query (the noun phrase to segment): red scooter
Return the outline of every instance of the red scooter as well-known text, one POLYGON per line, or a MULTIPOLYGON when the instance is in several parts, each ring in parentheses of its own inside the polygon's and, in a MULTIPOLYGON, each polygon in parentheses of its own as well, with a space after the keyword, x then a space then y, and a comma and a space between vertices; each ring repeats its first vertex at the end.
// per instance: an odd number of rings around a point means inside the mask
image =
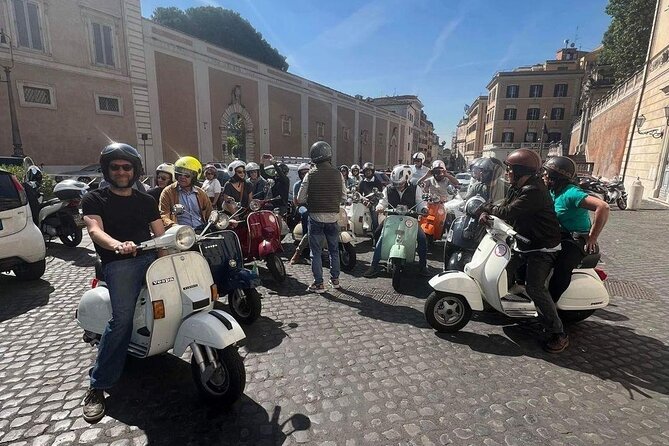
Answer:
MULTIPOLYGON (((275 281, 279 283, 283 282, 287 276, 283 259, 276 254, 283 251, 281 240, 281 225, 280 216, 271 211, 262 209, 263 205, 270 200, 259 200, 253 199, 249 205, 249 211, 245 222, 240 221, 233 230, 237 234, 241 244, 245 262, 252 262, 256 260, 264 260, 275 281)), ((280 198, 276 197, 271 200, 280 198)))

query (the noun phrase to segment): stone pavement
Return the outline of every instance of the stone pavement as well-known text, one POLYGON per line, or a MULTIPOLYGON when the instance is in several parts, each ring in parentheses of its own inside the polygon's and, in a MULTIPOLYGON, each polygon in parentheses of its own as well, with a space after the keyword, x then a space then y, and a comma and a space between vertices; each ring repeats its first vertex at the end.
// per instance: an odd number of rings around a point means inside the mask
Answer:
MULTIPOLYGON (((667 332, 669 269, 665 258, 669 209, 646 202, 641 212, 613 211, 601 242, 613 296, 609 307, 570 329, 572 345, 563 355, 548 355, 539 348, 531 325, 520 325, 500 315, 481 313, 458 334, 438 336, 426 323, 421 309, 428 291, 424 282, 407 273, 408 295, 393 292, 388 276, 370 280, 360 277, 371 257, 369 244, 360 246, 360 261, 352 275, 342 274, 343 291, 320 295, 305 292, 311 276, 307 265, 288 266, 290 276, 283 285, 273 284, 266 273, 262 318, 246 329, 248 340, 242 351, 248 378, 245 396, 229 410, 203 405, 196 394, 187 362, 167 354, 145 360, 129 359, 121 384, 109 393, 107 417, 92 427, 82 420, 80 404, 87 385, 87 373, 96 351, 81 341, 81 332, 73 319, 78 300, 92 276, 93 251, 88 239, 75 250, 51 243, 46 274, 41 281, 25 285, 7 276, 0 277, 0 443, 21 445, 105 444, 120 445, 159 444, 269 444, 364 445, 369 444, 546 445, 669 445, 669 336, 667 332)), ((439 267, 439 252, 429 264, 439 267)), ((292 254, 292 245, 286 243, 287 255, 292 254)))

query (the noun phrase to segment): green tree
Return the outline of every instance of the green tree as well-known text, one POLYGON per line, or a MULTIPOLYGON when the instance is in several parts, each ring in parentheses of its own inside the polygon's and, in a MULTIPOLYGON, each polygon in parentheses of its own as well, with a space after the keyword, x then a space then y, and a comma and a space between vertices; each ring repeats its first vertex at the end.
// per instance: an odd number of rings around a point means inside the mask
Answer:
POLYGON ((656 0, 610 0, 605 10, 612 19, 608 29, 605 33, 602 42, 604 46, 601 57, 600 63, 611 64, 615 80, 620 81, 630 76, 644 64, 649 43, 655 8, 656 0))
POLYGON ((150 18, 160 24, 188 34, 227 49, 236 53, 279 69, 286 72, 289 66, 286 61, 286 57, 282 55, 264 39, 261 33, 257 32, 253 26, 236 12, 219 7, 205 6, 188 8, 184 11, 176 7, 157 7, 150 18))

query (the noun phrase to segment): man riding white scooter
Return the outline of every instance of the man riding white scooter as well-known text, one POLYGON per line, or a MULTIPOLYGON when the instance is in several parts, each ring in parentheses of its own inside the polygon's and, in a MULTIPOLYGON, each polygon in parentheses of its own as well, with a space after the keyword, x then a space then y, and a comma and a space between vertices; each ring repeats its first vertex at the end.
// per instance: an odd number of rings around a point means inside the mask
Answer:
MULTIPOLYGON (((375 208, 379 212, 384 211, 388 205, 395 207, 399 205, 405 205, 409 209, 415 208, 419 214, 425 209, 425 205, 422 201, 422 194, 420 188, 416 185, 408 183, 412 175, 412 170, 409 166, 399 165, 392 170, 390 177, 392 183, 387 186, 383 191, 383 197, 375 208)), ((425 234, 420 227, 418 227, 417 236, 417 253, 419 257, 419 274, 422 276, 430 276, 427 268, 427 240, 425 234)), ((383 228, 382 222, 377 229, 375 236, 377 240, 371 265, 365 273, 364 276, 369 278, 373 277, 380 271, 379 266, 382 250, 382 240, 380 236, 383 228)))
POLYGON ((522 265, 526 268, 525 281, 527 293, 537 308, 540 321, 550 336, 543 346, 545 350, 551 353, 559 353, 569 346, 569 340, 547 287, 547 279, 553 267, 557 255, 560 250, 560 228, 551 197, 544 183, 538 175, 542 166, 541 160, 538 154, 531 149, 516 149, 509 155, 504 163, 507 167, 507 173, 512 186, 503 202, 499 205, 485 203, 479 209, 481 223, 486 223, 489 214, 498 217, 512 225, 517 233, 529 240, 527 244, 518 239, 507 267, 508 283, 513 285, 516 272, 522 265))
POLYGON ((132 187, 142 173, 142 162, 137 150, 127 144, 115 143, 107 146, 101 151, 100 164, 104 178, 110 185, 87 193, 81 201, 85 224, 102 263, 102 271, 110 296, 112 315, 102 336, 95 364, 90 373, 90 387, 84 399, 83 416, 88 423, 97 423, 105 414, 104 390, 111 388, 121 376, 131 336, 136 301, 142 286, 147 269, 156 256, 150 252, 137 252, 137 244, 151 239, 151 231, 155 237, 162 235, 165 231, 156 202, 150 195, 136 191, 132 187))
POLYGON ((362 173, 363 171, 363 176, 357 187, 359 192, 363 198, 363 204, 370 208, 371 226, 372 233, 375 233, 378 226, 378 214, 374 208, 376 204, 375 200, 370 200, 364 197, 374 193, 375 188, 377 192, 383 191, 383 186, 381 182, 375 174, 375 170, 374 165, 370 162, 366 162, 363 166, 362 173))

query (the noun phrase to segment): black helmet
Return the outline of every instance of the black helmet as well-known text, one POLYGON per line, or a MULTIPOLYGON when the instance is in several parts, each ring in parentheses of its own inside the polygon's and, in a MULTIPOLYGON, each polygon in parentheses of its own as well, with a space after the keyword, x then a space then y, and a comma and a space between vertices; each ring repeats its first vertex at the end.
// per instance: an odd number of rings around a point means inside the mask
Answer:
POLYGON ((483 158, 477 158, 471 165, 472 174, 474 169, 481 169, 481 176, 480 181, 487 183, 494 181, 501 177, 504 172, 504 164, 496 158, 481 157, 483 158))
POLYGON ((310 157, 312 161, 317 164, 331 160, 332 156, 332 150, 331 146, 327 143, 323 141, 318 141, 311 146, 310 151, 310 157))
POLYGON ((556 180, 565 180, 572 181, 576 175, 576 164, 572 159, 562 156, 557 156, 549 159, 545 162, 543 167, 547 172, 549 178, 556 180))
POLYGON ((373 163, 369 162, 365 162, 362 168, 362 172, 364 173, 365 171, 369 169, 373 171, 374 173, 375 169, 373 163))
POLYGON ((130 182, 131 185, 138 180, 142 173, 142 160, 137 150, 128 144, 120 143, 112 143, 102 149, 100 157, 100 163, 102 172, 105 180, 116 186, 115 182, 112 181, 109 174, 109 164, 114 160, 125 160, 131 162, 133 166, 133 177, 130 182))
POLYGON ((289 173, 290 169, 287 165, 288 164, 283 163, 279 163, 278 166, 279 169, 286 175, 289 173))

